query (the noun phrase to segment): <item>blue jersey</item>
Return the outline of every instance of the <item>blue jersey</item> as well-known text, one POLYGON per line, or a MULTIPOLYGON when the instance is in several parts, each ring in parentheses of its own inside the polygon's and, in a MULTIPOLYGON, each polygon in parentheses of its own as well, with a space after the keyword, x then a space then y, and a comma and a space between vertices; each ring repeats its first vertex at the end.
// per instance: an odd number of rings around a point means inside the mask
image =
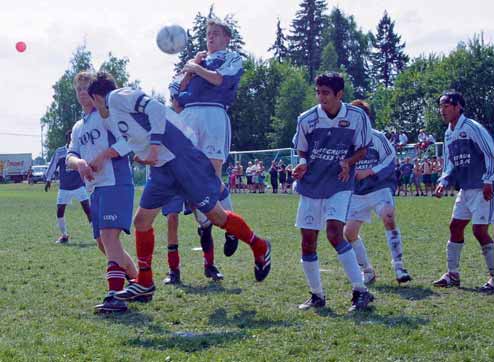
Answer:
POLYGON ((130 149, 124 139, 117 142, 116 136, 119 136, 118 130, 115 129, 110 121, 111 117, 103 120, 97 111, 94 110, 73 126, 71 142, 68 151, 68 156, 72 154, 79 158, 86 160, 89 163, 97 157, 102 152, 111 147, 121 156, 105 162, 102 169, 96 173, 93 181, 84 180, 89 190, 93 190, 94 187, 122 185, 133 185, 133 180, 128 157, 130 149))
POLYGON ((356 182, 354 193, 358 195, 363 195, 385 188, 390 188, 394 194, 396 187, 395 162, 396 156, 394 148, 382 132, 372 129, 372 140, 367 150, 367 153, 364 159, 357 162, 356 167, 357 170, 372 169, 374 174, 356 182))
POLYGON ((401 165, 400 168, 401 171, 403 176, 408 177, 412 174, 413 168, 413 164, 409 163, 405 163, 401 165))
POLYGON ((221 50, 208 55, 200 65, 206 69, 211 71, 215 71, 223 77, 222 83, 217 86, 212 84, 200 76, 194 76, 184 90, 180 92, 180 83, 184 76, 176 78, 169 87, 171 95, 175 96, 181 106, 183 107, 206 104, 216 104, 221 105, 226 108, 230 106, 235 99, 236 93, 241 76, 243 74, 242 59, 238 53, 231 51, 221 50))
POLYGON ((312 198, 329 198, 336 192, 354 190, 354 166, 351 170, 349 181, 343 182, 338 179, 338 175, 341 171, 340 162, 352 156, 356 150, 366 147, 371 143, 372 131, 369 118, 362 109, 342 102, 341 108, 335 118, 329 118, 320 105, 315 106, 299 116, 298 120, 297 131, 294 137, 294 145, 297 150, 307 153, 307 171, 301 180, 297 181, 296 191, 304 196, 312 198))
POLYGON ((184 147, 192 147, 194 135, 191 129, 185 126, 177 113, 156 100, 149 97, 141 91, 126 87, 112 91, 107 97, 107 102, 110 113, 109 122, 119 135, 119 141, 124 141, 139 158, 144 159, 148 157, 151 143, 159 146, 157 167, 162 166, 175 158, 177 153, 182 151, 184 147))
POLYGON ((63 190, 74 190, 79 188, 83 186, 84 184, 78 172, 75 170, 70 169, 66 167, 66 163, 67 147, 63 146, 58 148, 57 149, 52 157, 47 171, 46 172, 46 181, 51 181, 53 177, 56 170, 59 169, 60 189, 63 190))
POLYGON ((445 132, 444 153, 445 166, 439 182, 445 186, 455 183, 461 189, 471 189, 482 188, 484 183, 492 184, 494 177, 494 146, 493 139, 482 125, 473 120, 461 115, 453 131, 450 124, 445 132))

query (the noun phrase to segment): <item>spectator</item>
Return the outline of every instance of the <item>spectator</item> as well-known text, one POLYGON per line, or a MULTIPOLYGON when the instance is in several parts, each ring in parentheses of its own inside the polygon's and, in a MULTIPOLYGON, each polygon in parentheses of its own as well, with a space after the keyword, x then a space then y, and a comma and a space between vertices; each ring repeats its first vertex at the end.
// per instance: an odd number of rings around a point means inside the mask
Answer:
POLYGON ((278 169, 279 171, 279 182, 281 186, 281 192, 283 193, 287 193, 286 184, 286 169, 284 164, 282 160, 280 160, 278 169))
POLYGON ((275 160, 273 160, 271 164, 271 166, 269 170, 271 186, 272 186, 272 193, 277 193, 278 191, 278 167, 275 160))
POLYGON ((248 164, 246 170, 245 170, 247 182, 247 188, 250 193, 252 193, 254 188, 253 182, 254 168, 252 161, 248 161, 248 164))
POLYGON ((286 168, 286 177, 287 175, 286 182, 286 188, 287 192, 292 193, 292 186, 293 182, 292 173, 292 166, 290 163, 286 168))
POLYGON ((415 196, 420 196, 420 195, 424 196, 424 194, 421 185, 422 177, 425 183, 425 173, 423 176, 423 166, 420 162, 420 158, 416 158, 414 162, 413 171, 414 182, 415 188, 416 191, 415 196))
POLYGON ((235 182, 236 188, 239 193, 243 192, 243 167, 240 162, 241 161, 237 161, 236 163, 235 172, 236 170, 235 177, 236 175, 235 182))
POLYGON ((405 195, 406 197, 409 190, 411 192, 411 177, 413 168, 413 164, 410 163, 410 158, 406 157, 403 164, 402 164, 400 168, 402 173, 402 182, 404 187, 405 195))

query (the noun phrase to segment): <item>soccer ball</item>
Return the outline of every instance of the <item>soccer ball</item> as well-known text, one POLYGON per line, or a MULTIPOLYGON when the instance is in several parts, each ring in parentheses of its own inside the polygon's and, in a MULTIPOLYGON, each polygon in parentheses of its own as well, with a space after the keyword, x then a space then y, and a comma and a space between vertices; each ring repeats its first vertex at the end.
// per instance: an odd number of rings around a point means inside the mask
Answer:
POLYGON ((179 25, 167 25, 162 27, 158 33, 156 39, 157 45, 162 52, 169 54, 177 54, 185 48, 187 44, 187 34, 183 27, 179 25))

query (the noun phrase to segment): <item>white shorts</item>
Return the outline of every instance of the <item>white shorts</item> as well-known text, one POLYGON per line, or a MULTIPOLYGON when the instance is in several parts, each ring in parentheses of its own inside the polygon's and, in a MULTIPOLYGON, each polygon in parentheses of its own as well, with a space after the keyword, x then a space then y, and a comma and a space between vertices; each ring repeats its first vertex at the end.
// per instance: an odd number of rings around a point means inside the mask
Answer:
POLYGON ((371 214, 373 210, 380 218, 382 215, 383 209, 387 206, 395 207, 392 193, 389 188, 385 188, 363 195, 352 194, 349 211, 347 220, 363 221, 361 222, 371 223, 371 214))
POLYGON ((87 200, 89 200, 89 196, 84 186, 74 190, 64 190, 60 189, 58 192, 57 201, 57 205, 64 205, 71 204, 72 199, 75 198, 80 202, 87 200))
POLYGON ((224 108, 217 106, 188 106, 181 113, 183 121, 193 130, 197 139, 197 148, 203 152, 209 159, 221 159, 224 163, 230 152, 231 134, 231 129, 230 120, 224 108))
POLYGON ((321 230, 325 229, 327 220, 337 220, 345 223, 352 193, 351 191, 341 191, 326 199, 316 199, 303 196, 300 196, 296 219, 295 227, 302 229, 321 230))
POLYGON ((457 195, 452 215, 452 218, 462 220, 471 220, 473 224, 481 224, 483 225, 492 223, 494 204, 494 200, 488 201, 484 200, 482 189, 471 189, 465 190, 461 189, 457 195))

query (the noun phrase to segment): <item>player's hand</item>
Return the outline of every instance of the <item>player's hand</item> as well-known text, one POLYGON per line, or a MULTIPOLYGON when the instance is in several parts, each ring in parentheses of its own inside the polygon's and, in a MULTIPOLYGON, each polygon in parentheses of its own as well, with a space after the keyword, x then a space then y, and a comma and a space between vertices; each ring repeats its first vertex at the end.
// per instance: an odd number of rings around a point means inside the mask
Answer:
POLYGON ((341 171, 338 176, 338 179, 343 182, 347 182, 350 178, 350 165, 349 165, 347 160, 341 160, 340 163, 341 171))
POLYGON ((483 187, 483 194, 484 198, 486 201, 490 201, 493 197, 493 189, 492 184, 485 183, 483 187))
POLYGON ((192 60, 189 60, 185 65, 183 69, 183 71, 190 73, 195 74, 201 66, 194 62, 196 61, 192 60))
POLYGON ((48 192, 51 186, 51 182, 50 181, 46 181, 44 189, 46 193, 47 192, 48 192))
POLYGON ((144 164, 153 166, 154 165, 158 162, 159 146, 160 145, 156 145, 152 144, 150 147, 150 150, 148 155, 146 159, 142 160, 143 165, 144 164))
POLYGON ((355 177, 358 181, 370 176, 374 175, 374 172, 371 170, 373 169, 366 169, 362 170, 357 170, 355 173, 355 177))
POLYGON ((296 180, 299 180, 303 178, 303 177, 307 171, 307 164, 299 164, 293 169, 292 173, 292 177, 296 180))
POLYGON ((441 184, 439 184, 436 188, 434 192, 434 196, 438 198, 440 198, 442 197, 445 190, 445 186, 441 184))
POLYGON ((201 64, 207 56, 207 51, 201 51, 197 53, 194 59, 194 62, 197 64, 201 64))
POLYGON ((105 152, 101 152, 93 161, 91 161, 89 165, 91 168, 93 172, 100 172, 103 167, 104 162, 106 161, 106 157, 104 153, 105 152))
POLYGON ((94 174, 92 169, 87 163, 85 160, 80 160, 77 165, 77 170, 79 173, 82 179, 86 179, 89 181, 93 181, 94 179, 94 174))

